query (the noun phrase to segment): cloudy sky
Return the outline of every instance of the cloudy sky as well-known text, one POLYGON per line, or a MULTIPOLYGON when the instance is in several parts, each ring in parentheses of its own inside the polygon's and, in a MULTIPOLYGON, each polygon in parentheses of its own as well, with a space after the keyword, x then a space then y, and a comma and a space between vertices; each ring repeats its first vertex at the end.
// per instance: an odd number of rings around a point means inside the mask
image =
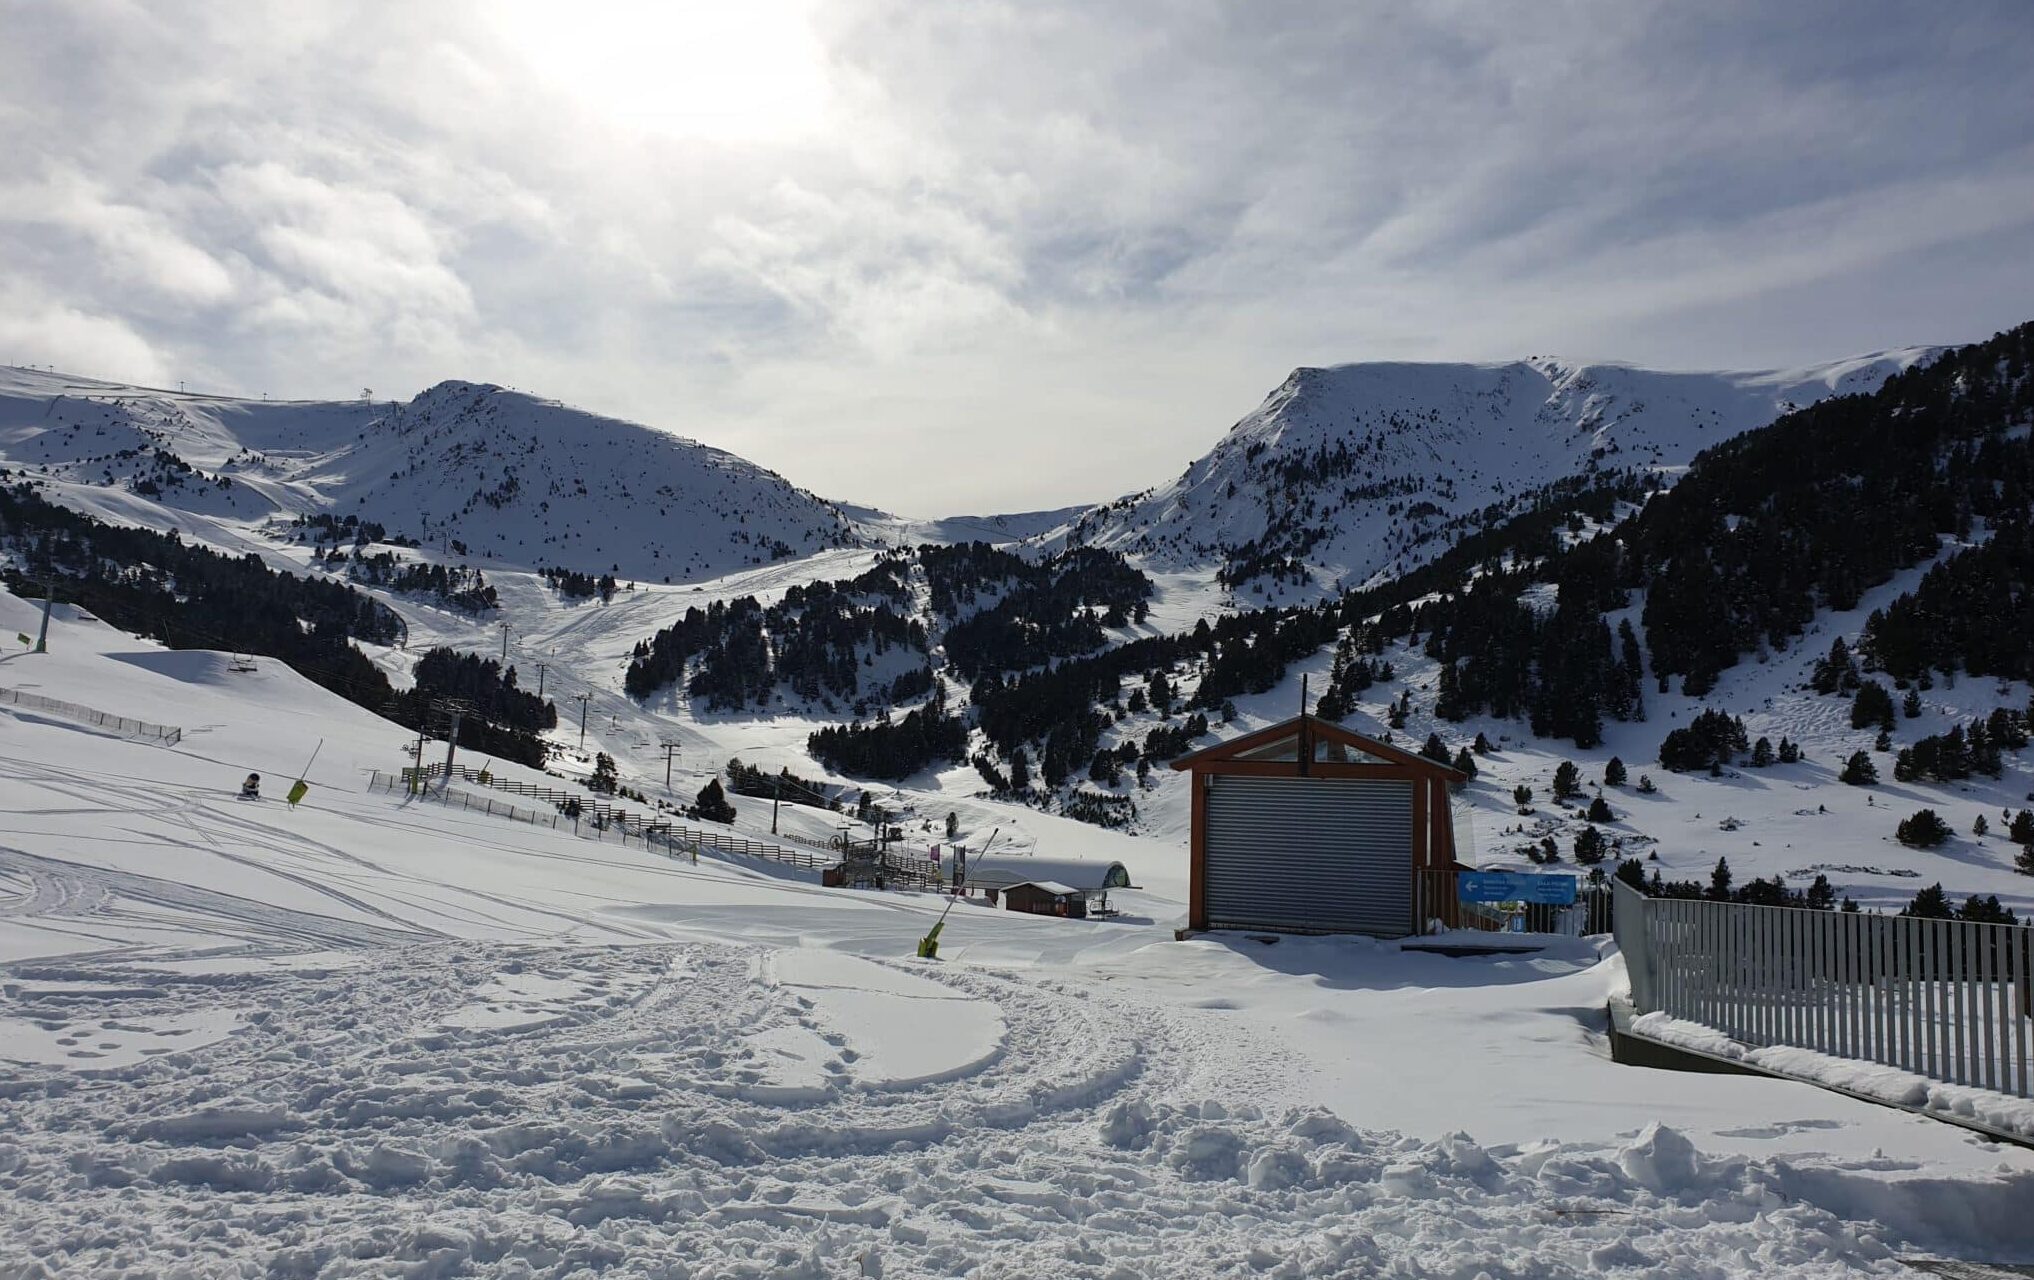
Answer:
POLYGON ((749 456, 824 494, 929 515, 1099 501, 1173 476, 1296 365, 1367 359, 1617 358, 1675 368, 1780 366, 1898 345, 1969 340, 2034 316, 2034 6, 2001 3, 1598 3, 812 0, 290 0, 0 0, 0 362, 257 395, 404 397, 447 377, 494 381, 667 427, 749 456))

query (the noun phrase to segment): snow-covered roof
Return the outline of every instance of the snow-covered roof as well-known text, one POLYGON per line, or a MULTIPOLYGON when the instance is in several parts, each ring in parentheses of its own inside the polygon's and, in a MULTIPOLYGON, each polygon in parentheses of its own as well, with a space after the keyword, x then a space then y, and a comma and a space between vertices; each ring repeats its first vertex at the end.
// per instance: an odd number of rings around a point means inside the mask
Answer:
POLYGON ((1051 895, 1061 896, 1073 894, 1081 891, 1053 881, 1045 881, 1025 881, 1005 886, 1005 891, 1021 887, 1028 886, 1039 890, 1051 895))
POLYGON ((1037 884, 1048 882, 1071 886, 1070 892, 1099 892, 1107 889, 1132 887, 1127 870, 1121 862, 1016 855, 1004 856, 991 855, 981 868, 970 866, 966 873, 966 883, 984 887, 1002 887, 1027 882, 1037 884))

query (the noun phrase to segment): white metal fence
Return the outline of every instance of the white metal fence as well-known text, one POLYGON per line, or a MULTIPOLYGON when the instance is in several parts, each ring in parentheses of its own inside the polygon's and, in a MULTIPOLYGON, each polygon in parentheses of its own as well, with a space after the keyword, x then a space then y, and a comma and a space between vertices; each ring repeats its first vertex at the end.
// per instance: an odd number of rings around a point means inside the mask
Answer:
POLYGON ((1716 1029, 1749 1046, 1788 1045, 1885 1065, 1946 1082, 2034 1098, 2034 927, 1677 899, 1652 899, 1619 882, 1615 888, 1615 934, 1629 971, 1633 1003, 1638 1012, 1662 1012, 1716 1029))
POLYGON ((120 716, 78 704, 12 689, 0 688, 0 701, 81 721, 129 735, 155 740, 167 746, 179 743, 183 734, 181 728, 161 725, 120 716))

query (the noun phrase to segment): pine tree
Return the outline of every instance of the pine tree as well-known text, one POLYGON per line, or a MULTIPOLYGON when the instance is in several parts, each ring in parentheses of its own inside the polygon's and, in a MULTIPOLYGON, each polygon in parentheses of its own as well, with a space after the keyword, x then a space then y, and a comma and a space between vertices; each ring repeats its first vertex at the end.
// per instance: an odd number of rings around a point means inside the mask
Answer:
POLYGON ((1902 708, 1904 716, 1909 719, 1919 718, 1922 713, 1922 704, 1918 689, 1910 686, 1907 690, 1903 699, 1902 708))
POLYGON ((945 820, 945 832, 947 840, 951 840, 957 837, 959 824, 956 812, 950 811, 945 820))
POLYGON ((1449 765, 1452 759, 1438 733, 1431 733, 1418 753, 1427 759, 1443 765, 1449 765))
POLYGON ((1721 856, 1713 870, 1707 895, 1712 900, 1727 901, 1731 899, 1732 874, 1726 858, 1721 856))
POLYGON ((1473 746, 1474 752, 1479 755, 1490 755, 1494 749, 1484 733, 1479 732, 1476 736, 1473 746))
POLYGON ((1605 855, 1605 839, 1595 825, 1586 826, 1577 835, 1574 842, 1574 857, 1577 863, 1587 866, 1592 866, 1601 862, 1605 855))
POLYGON ((1881 728, 1875 738, 1873 750, 1883 753, 1892 751, 1892 742, 1889 730, 1881 728))
POLYGON ((1864 751, 1857 751, 1849 757, 1839 775, 1839 780, 1850 785, 1866 786, 1876 784, 1878 780, 1877 770, 1868 753, 1864 751))
POLYGON ((1819 694, 1831 694, 1850 691, 1856 687, 1859 679, 1856 664, 1845 641, 1839 636, 1833 640, 1828 656, 1815 664, 1811 680, 1812 687, 1819 694))
POLYGON ((1513 798, 1517 806, 1521 809, 1525 809, 1531 805, 1534 795, 1532 788, 1521 783, 1513 788, 1513 798))
POLYGON ((1774 753, 1772 744, 1769 738, 1761 736, 1754 745, 1750 761, 1752 767, 1762 768, 1771 766, 1774 761, 1774 753))
POLYGON ((1973 893, 1957 911, 1957 918, 1969 922, 1987 924, 2015 925, 2019 922, 2016 913, 2002 905, 1996 895, 1977 896, 1973 893))
POLYGON ((1464 747, 1457 750, 1453 760, 1453 767, 1473 779, 1477 776, 1478 770, 1473 756, 1468 748, 1464 747))
POLYGON ((1899 823, 1896 829, 1896 837, 1901 843, 1912 847, 1929 848, 1936 847, 1948 839, 1951 833, 1949 828, 1932 809, 1922 809, 1899 823))
POLYGON ((731 824, 736 818, 736 809, 727 799, 718 777, 709 779, 696 796, 695 811, 700 820, 731 824))
POLYGON ((1572 762, 1564 760, 1557 768, 1553 777, 1552 790, 1556 801, 1564 800, 1579 794, 1581 789, 1578 767, 1572 762))
POLYGON ((1989 824, 1985 816, 1981 813, 1975 819, 1972 826, 1972 834, 1981 838, 1988 834, 1989 824))
POLYGON ((1598 795, 1592 799, 1586 815, 1588 821, 1606 823, 1615 821, 1614 814, 1602 796, 1598 795))
POLYGON ((1029 790, 1031 783, 1031 771, 1028 752, 1020 745, 1010 756, 1010 775, 1012 790, 1021 793, 1029 790))
POLYGON ((1624 785, 1627 779, 1627 767, 1619 757, 1613 756, 1606 764, 1604 772, 1604 785, 1612 787, 1619 787, 1624 785))
POLYGON ((1798 763, 1801 758, 1801 753, 1798 745, 1794 743, 1787 737, 1783 736, 1777 750, 1777 762, 1781 764, 1789 764, 1798 763))
POLYGON ((2011 841, 2022 846, 2034 848, 2034 810, 2023 809, 2014 815, 2009 825, 2008 836, 2011 841))
POLYGON ((1951 906, 1940 882, 1919 891, 1914 898, 1899 914, 1904 917, 1935 919, 1955 919, 1955 911, 1951 906))
POLYGON ((1651 795, 1657 793, 1657 786, 1648 774, 1641 773, 1637 787, 1639 794, 1651 795))
POLYGON ((1876 681, 1867 681, 1858 687, 1851 711, 1851 728, 1859 729, 1877 726, 1888 730, 1892 727, 1894 715, 1892 700, 1889 693, 1883 685, 1876 681))

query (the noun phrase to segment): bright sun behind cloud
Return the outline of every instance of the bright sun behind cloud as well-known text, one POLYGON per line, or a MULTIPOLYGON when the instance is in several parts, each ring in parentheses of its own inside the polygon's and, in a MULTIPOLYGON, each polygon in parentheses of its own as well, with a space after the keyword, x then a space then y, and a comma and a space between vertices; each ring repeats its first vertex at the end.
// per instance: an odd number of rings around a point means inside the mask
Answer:
POLYGON ((786 141, 817 131, 825 121, 829 98, 823 52, 810 23, 811 0, 496 0, 485 8, 501 37, 547 85, 617 125, 657 135, 729 144, 786 141))

